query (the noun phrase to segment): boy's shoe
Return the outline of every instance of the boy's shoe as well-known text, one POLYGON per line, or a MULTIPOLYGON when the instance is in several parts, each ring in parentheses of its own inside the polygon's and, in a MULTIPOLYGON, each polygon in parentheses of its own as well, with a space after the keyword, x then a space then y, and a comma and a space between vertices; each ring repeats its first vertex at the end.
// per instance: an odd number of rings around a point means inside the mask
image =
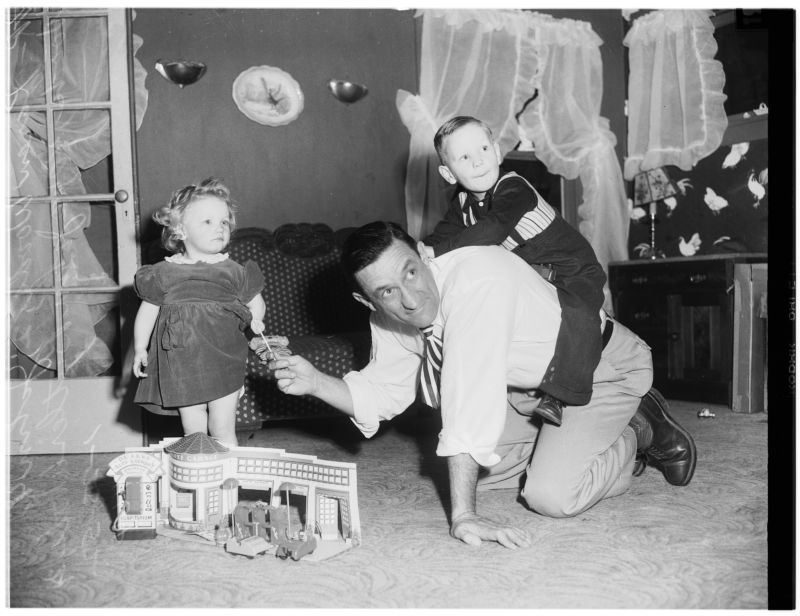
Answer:
POLYGON ((557 426, 561 426, 563 409, 564 404, 556 398, 546 393, 541 399, 538 406, 534 409, 534 413, 539 415, 546 421, 557 426))

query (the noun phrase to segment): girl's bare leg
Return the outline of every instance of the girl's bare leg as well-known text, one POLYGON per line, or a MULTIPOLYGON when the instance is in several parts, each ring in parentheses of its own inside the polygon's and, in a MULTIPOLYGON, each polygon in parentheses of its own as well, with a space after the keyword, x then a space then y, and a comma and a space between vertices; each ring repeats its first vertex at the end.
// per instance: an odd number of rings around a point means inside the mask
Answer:
POLYGON ((206 411, 207 404, 206 403, 178 408, 185 436, 196 432, 208 433, 208 415, 206 411))
POLYGON ((208 422, 209 434, 227 446, 238 446, 235 428, 236 420, 236 410, 239 398, 239 391, 235 391, 225 397, 209 402, 208 422))

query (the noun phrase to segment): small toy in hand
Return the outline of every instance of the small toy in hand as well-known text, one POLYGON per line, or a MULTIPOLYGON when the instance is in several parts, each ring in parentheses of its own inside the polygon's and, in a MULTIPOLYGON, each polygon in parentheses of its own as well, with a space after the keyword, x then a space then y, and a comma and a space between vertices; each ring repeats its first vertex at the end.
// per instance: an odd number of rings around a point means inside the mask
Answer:
POLYGON ((258 338, 254 338, 250 341, 249 346, 258 356, 261 362, 265 364, 275 359, 291 356, 292 352, 288 347, 289 341, 285 336, 264 336, 263 333, 258 338))

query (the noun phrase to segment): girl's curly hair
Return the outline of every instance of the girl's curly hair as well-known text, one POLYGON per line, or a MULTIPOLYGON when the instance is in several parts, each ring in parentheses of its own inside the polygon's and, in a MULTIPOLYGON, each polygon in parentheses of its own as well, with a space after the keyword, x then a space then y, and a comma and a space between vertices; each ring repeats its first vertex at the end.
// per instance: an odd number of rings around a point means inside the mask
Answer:
POLYGON ((226 185, 218 178, 210 177, 197 184, 190 184, 173 192, 168 204, 153 213, 153 218, 156 222, 164 227, 162 231, 162 244, 169 251, 174 253, 183 252, 184 248, 183 240, 179 232, 184 212, 190 203, 202 197, 213 196, 218 198, 227 204, 230 216, 230 228, 231 232, 235 230, 237 206, 230 196, 230 192, 226 185))

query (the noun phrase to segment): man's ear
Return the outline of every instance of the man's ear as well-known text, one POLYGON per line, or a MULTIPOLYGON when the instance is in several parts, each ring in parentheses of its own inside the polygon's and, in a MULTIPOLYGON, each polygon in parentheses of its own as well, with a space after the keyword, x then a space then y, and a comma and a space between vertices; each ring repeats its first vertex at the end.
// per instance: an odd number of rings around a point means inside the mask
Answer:
POLYGON ((437 168, 440 174, 449 184, 456 184, 457 180, 449 169, 446 165, 441 165, 437 168))
POLYGON ((417 251, 423 263, 430 263, 431 259, 434 258, 433 249, 426 246, 422 241, 418 241, 416 245, 417 247, 417 251))
POLYGON ((352 292, 353 298, 358 302, 364 305, 374 312, 376 309, 373 303, 364 297, 364 296, 357 292, 352 292))

